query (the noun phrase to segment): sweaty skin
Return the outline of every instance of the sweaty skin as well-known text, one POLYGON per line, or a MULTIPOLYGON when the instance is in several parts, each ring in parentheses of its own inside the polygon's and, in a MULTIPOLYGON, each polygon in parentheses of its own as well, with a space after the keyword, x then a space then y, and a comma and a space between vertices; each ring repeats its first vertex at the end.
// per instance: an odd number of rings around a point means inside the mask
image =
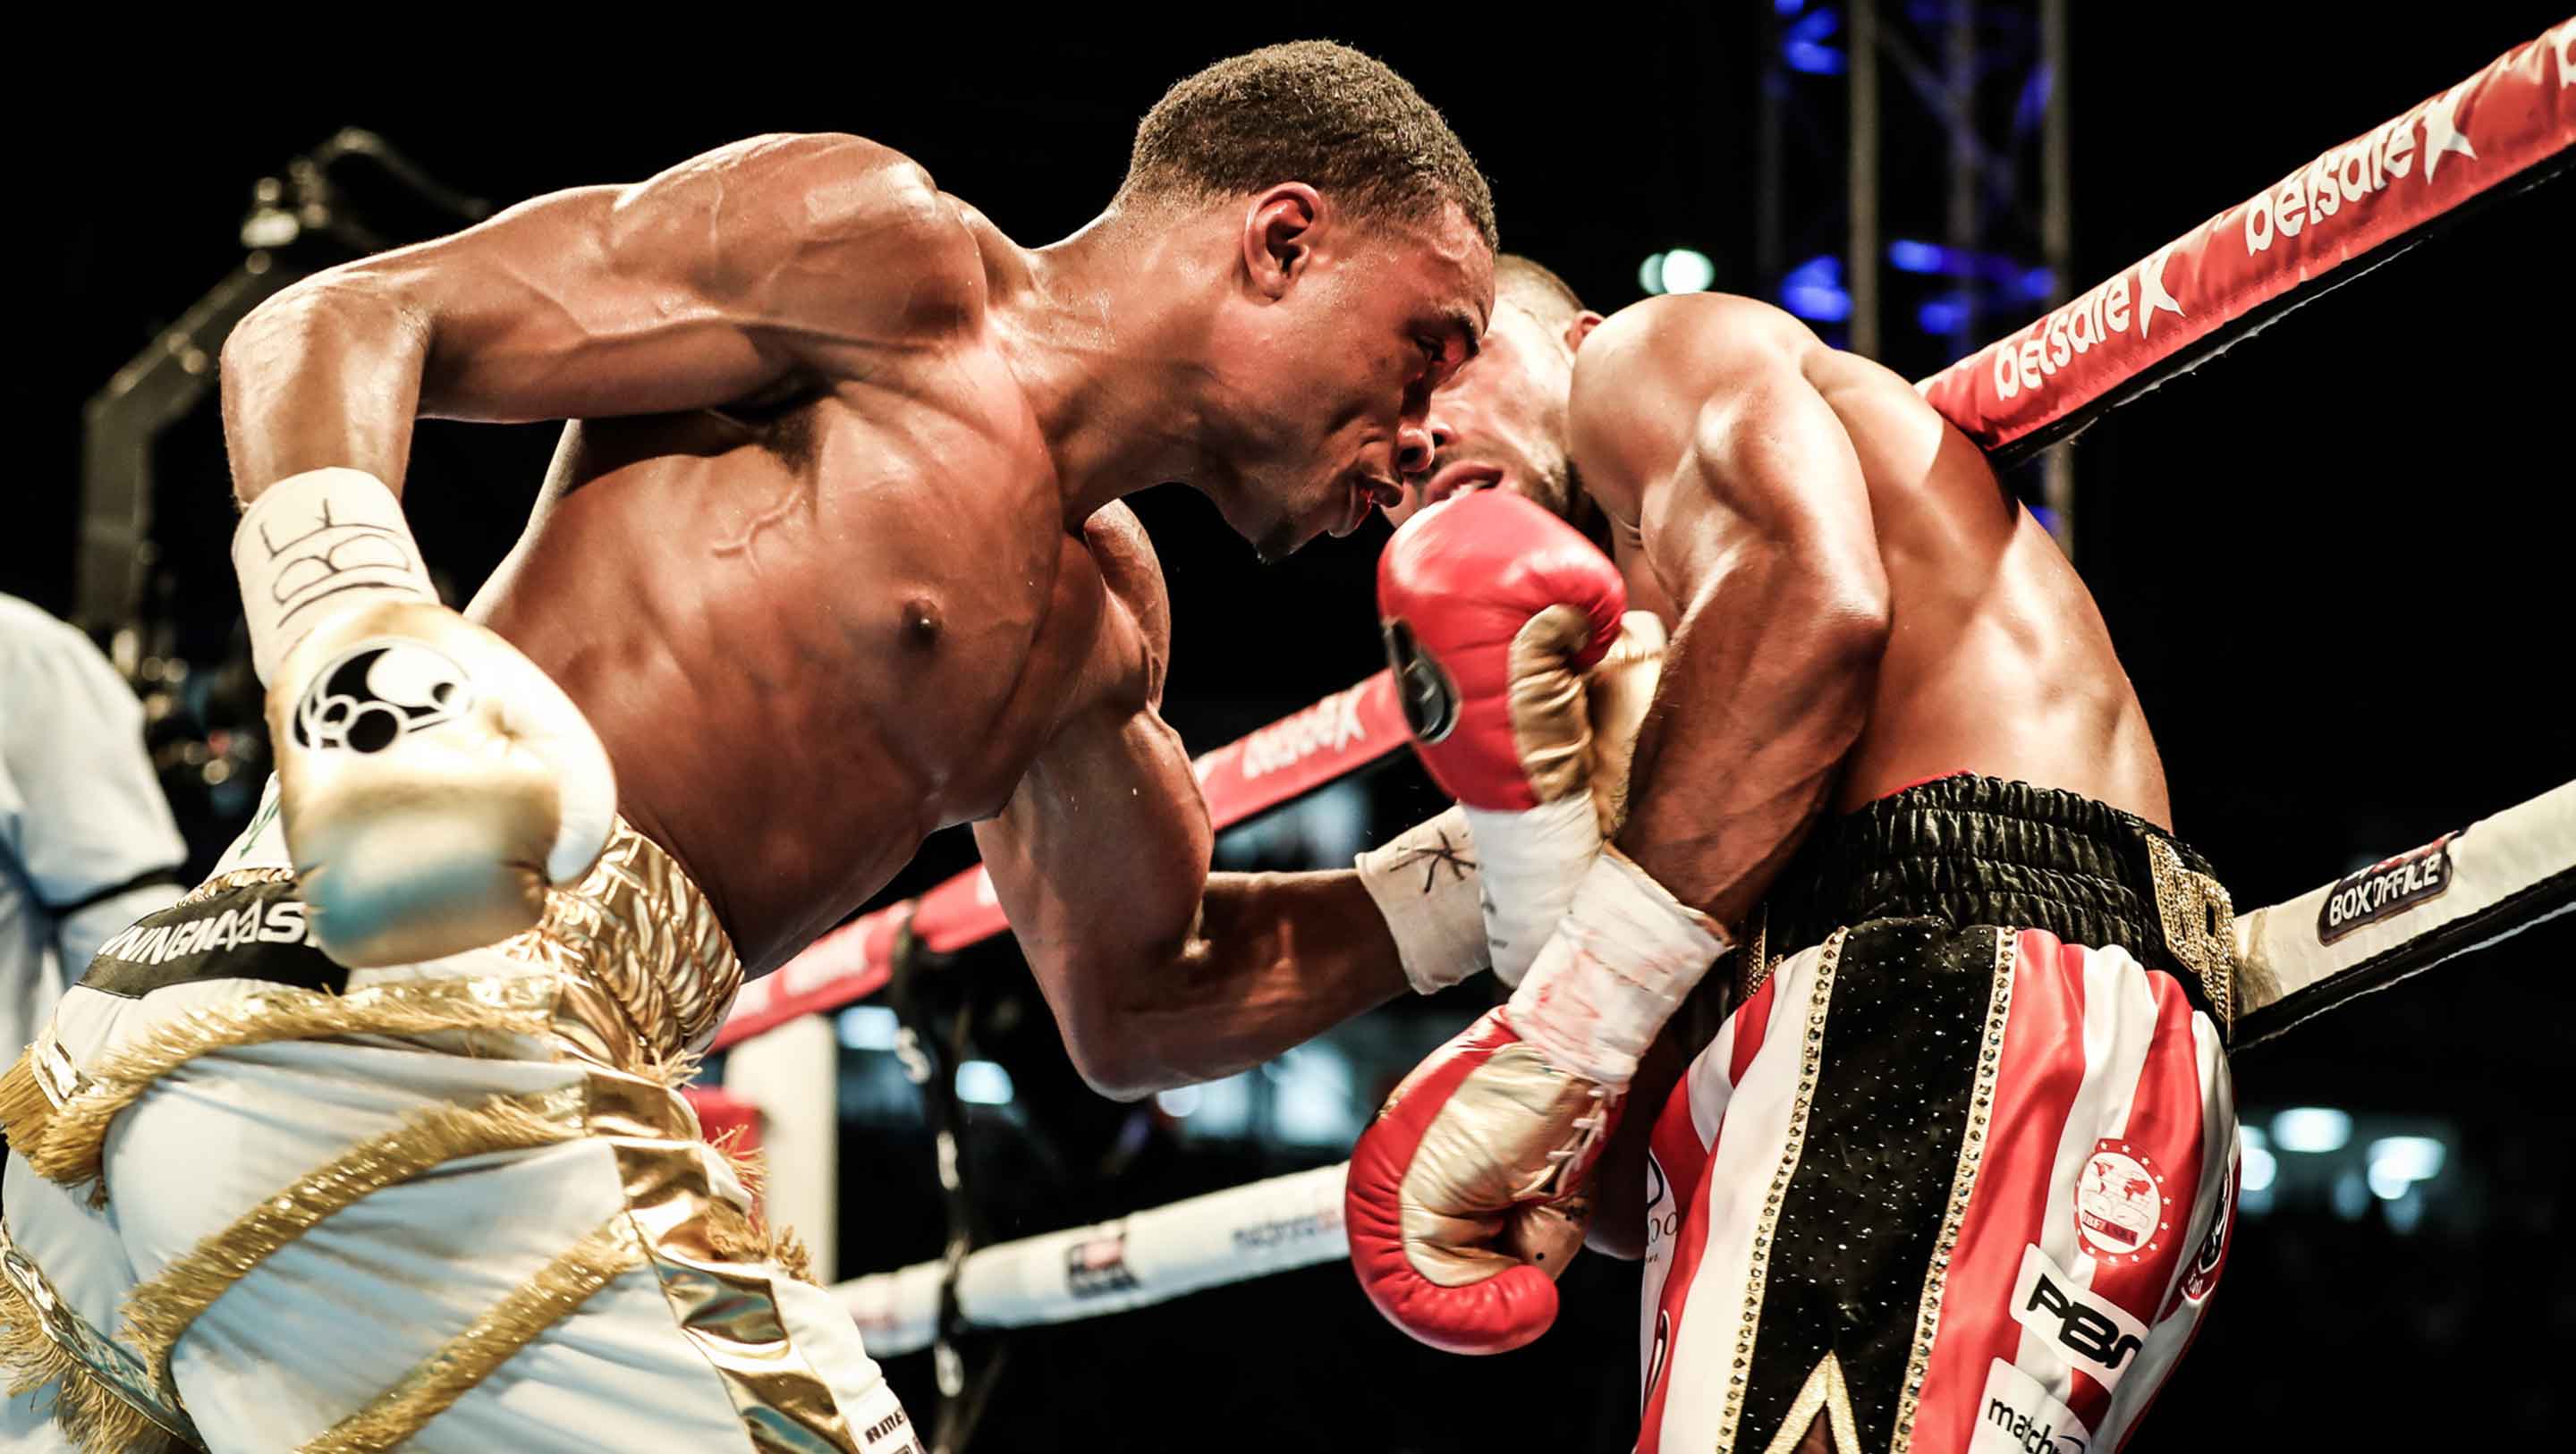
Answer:
MULTIPOLYGON (((1825 345, 1792 316, 1750 299, 1708 294, 1652 299, 1603 322, 1589 313, 1555 337, 1504 296, 1483 356, 1435 398, 1431 423, 1440 463, 1410 491, 1405 511, 1463 488, 1500 485, 1551 503, 1544 479, 1564 466, 1604 514, 1635 604, 1659 611, 1675 634, 1633 770, 1620 848, 1681 899, 1739 927, 1814 822, 1930 777, 1965 770, 2078 792, 2169 827, 2166 780, 2143 714, 2090 594, 2047 532, 1999 484, 1982 454, 1891 370, 1825 345), (1561 427, 1530 429, 1549 396, 1567 399, 1561 427)), ((1645 1134, 1686 1060, 1670 1033, 1643 1064, 1597 1178, 1591 1246, 1621 1257, 1642 1254, 1645 1134)))
POLYGON ((570 420, 526 534, 468 611, 541 665, 585 712, 616 766, 624 815, 707 891, 751 973, 776 966, 883 886, 934 828, 973 821, 999 893, 1087 1077, 1122 1096, 1240 1069, 1406 988, 1392 939, 1354 875, 1209 876, 1210 828, 1186 755, 1158 714, 1170 634, 1160 566, 1119 494, 1166 480, 1194 484, 1269 555, 1350 526, 1427 452, 1427 395, 1476 348, 1491 301, 1490 252, 1461 212, 1418 225, 1358 220, 1299 182, 1174 217, 1107 217, 1054 248, 1021 249, 896 152, 851 136, 792 136, 728 146, 636 186, 540 197, 468 232, 321 274, 254 313, 226 346, 223 399, 237 491, 244 500, 302 469, 351 464, 401 488, 413 419, 570 420))

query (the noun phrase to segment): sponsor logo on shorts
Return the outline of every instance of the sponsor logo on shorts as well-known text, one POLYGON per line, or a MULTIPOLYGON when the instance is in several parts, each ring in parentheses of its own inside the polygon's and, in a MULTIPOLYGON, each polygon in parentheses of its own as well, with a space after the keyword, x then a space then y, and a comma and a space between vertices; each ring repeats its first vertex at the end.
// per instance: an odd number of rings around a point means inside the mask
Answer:
POLYGON ((2035 1244, 2026 1248, 2012 1296, 2012 1316, 2034 1334, 2062 1349, 2071 1366, 2082 1370, 2106 1389, 2114 1388, 2142 1345, 2148 1328, 2124 1309, 2081 1286, 2035 1244))
POLYGON ((1388 655, 1396 677, 1399 699, 1410 730, 1420 741, 1436 743, 1444 739, 1457 724, 1459 696, 1452 680, 1435 656, 1422 647, 1408 625, 1401 619, 1384 623, 1383 632, 1388 655))
POLYGON ((1681 1215, 1677 1200, 1672 1196, 1668 1176, 1650 1149, 1646 1163, 1646 1260, 1656 1260, 1662 1256, 1668 1243, 1678 1232, 1681 1215))
POLYGON ((883 1445, 883 1454, 917 1454, 921 1446, 911 1432, 911 1423, 905 1410, 898 1408, 885 1417, 866 1426, 861 1435, 861 1446, 874 1454, 883 1445), (899 1433, 903 1436, 900 1444, 884 1445, 885 1441, 899 1433))
POLYGON ((1978 1405, 1980 1413, 1966 1454, 2085 1454, 2093 1434, 2070 1410, 2050 1396, 2037 1381, 2001 1358, 1993 1361, 1978 1405))
POLYGON ((2319 912, 2317 931, 2320 944, 2330 944, 2359 929, 2394 916, 2446 893, 2456 874, 2447 849, 2460 835, 2455 832, 2423 847, 2383 861, 2338 881, 2330 888, 2319 912))
POLYGON ((1338 1232, 1343 1222, 1338 1211, 1320 1211, 1299 1216, 1271 1219, 1234 1229, 1231 1234, 1232 1245, 1239 1252, 1251 1252, 1272 1249, 1338 1232))
POLYGON ((1139 1285, 1125 1261, 1125 1235, 1123 1230, 1112 1235, 1079 1242, 1068 1248, 1066 1256, 1068 1290, 1073 1297, 1082 1298, 1135 1288, 1139 1285))
POLYGON ((2205 1301, 2216 1284, 2222 1266, 2236 1208, 2238 1172, 2232 1167, 2222 1192, 2222 1199, 2211 1226, 2196 1252, 2193 1262, 2180 1288, 2181 1297, 2196 1305, 2205 1301))
POLYGON ((2164 1177, 2148 1155, 2122 1140, 2099 1140, 2080 1173, 2075 1198, 2075 1223, 2079 1241, 2087 1253, 2107 1261, 2140 1261, 2161 1245, 2161 1234, 2171 1229, 2165 1219, 2164 1177))
POLYGON ((413 734, 451 721, 470 707, 474 694, 463 670, 441 653, 411 642, 378 640, 341 655, 319 673, 298 701, 291 726, 293 740, 303 747, 369 754, 386 750, 413 734))
POLYGON ((223 896, 149 916, 104 942, 95 956, 140 965, 159 965, 176 959, 258 943, 303 944, 310 942, 310 927, 306 904, 290 897, 241 904, 237 895, 223 896))

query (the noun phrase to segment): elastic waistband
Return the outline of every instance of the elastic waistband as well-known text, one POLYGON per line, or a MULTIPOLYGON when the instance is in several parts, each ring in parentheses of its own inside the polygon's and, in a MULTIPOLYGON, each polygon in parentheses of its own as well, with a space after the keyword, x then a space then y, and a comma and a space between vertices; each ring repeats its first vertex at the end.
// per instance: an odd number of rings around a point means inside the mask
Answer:
MULTIPOLYGON (((673 859, 620 818, 594 868, 573 886, 549 890, 540 923, 488 951, 586 985, 622 1025, 594 1025, 605 1050, 626 1039, 665 1060, 701 1050, 711 1041, 742 981, 741 965, 709 901, 673 859)), ((217 874, 168 909, 147 917, 103 945, 79 982, 82 987, 132 999, 180 983, 221 979, 260 981, 339 995, 384 979, 416 980, 420 971, 350 971, 331 961, 311 942, 308 914, 291 869, 247 866, 217 874)))
POLYGON ((2233 909, 2205 857, 2154 824, 2079 794, 1964 773, 1911 787, 1820 824, 1780 875, 1756 920, 1766 958, 1784 957, 1819 943, 1839 928, 1885 918, 1934 918, 1959 926, 1990 925, 2044 930, 2072 944, 2124 947, 2147 965, 2174 974, 2191 1000, 2225 1030, 2233 1005, 2233 909))

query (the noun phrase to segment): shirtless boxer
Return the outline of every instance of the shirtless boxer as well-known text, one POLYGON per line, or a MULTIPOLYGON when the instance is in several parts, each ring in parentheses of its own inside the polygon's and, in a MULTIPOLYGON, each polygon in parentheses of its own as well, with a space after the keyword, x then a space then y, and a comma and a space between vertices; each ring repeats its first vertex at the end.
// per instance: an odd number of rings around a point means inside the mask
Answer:
MULTIPOLYGON (((1543 270, 1505 258, 1485 355, 1433 401, 1437 466, 1414 481, 1399 515, 1496 485, 1563 512, 1578 488, 1605 512, 1624 574, 1676 630, 1627 790, 1627 817, 1510 1003, 1421 1067, 1354 1153, 1354 1262, 1378 1305, 1419 1337, 1468 1352, 1511 1347, 1543 1330, 1594 1164, 1606 1220, 1646 1229, 1643 1450, 2118 1448, 2188 1341, 2223 1265, 2236 1133, 2222 1044, 2229 1000, 2225 893, 2171 833, 2160 761, 2095 606, 2052 540, 1909 385, 1758 301, 1709 295, 1650 300, 1604 323, 1543 270), (1696 978, 1691 934, 1732 942, 1735 1010, 1666 1098, 1639 1060, 1696 978)), ((1428 660, 1464 634, 1446 618, 1463 608, 1538 626, 1549 605, 1599 619, 1619 577, 1555 569, 1553 595, 1458 558, 1572 556, 1572 532, 1501 492, 1421 514, 1390 544, 1380 600, 1428 660)), ((1491 821, 1535 798, 1530 713, 1511 742, 1472 744, 1476 689, 1458 669, 1448 736, 1421 744, 1427 765, 1489 798, 1477 839, 1489 861, 1501 845, 1491 821)), ((1507 685, 1524 700, 1555 662, 1515 659, 1507 685)))
POLYGON ((772 968, 883 885, 933 828, 973 820, 998 892, 1086 1075, 1123 1094, 1249 1066, 1405 986, 1407 965, 1468 973, 1481 943, 1472 878, 1403 873, 1209 877, 1210 827, 1185 753, 1157 713, 1170 634, 1158 564, 1120 495, 1175 479, 1199 488, 1267 558, 1357 525, 1429 456, 1428 395, 1477 348, 1492 295, 1488 187, 1438 114, 1387 68, 1338 46, 1306 42, 1235 57, 1176 85, 1141 123, 1126 183, 1099 220, 1053 247, 1022 249, 892 150, 849 136, 769 137, 721 149, 640 184, 548 195, 456 236, 320 274, 246 319, 223 356, 226 433, 244 516, 235 545, 258 666, 269 683, 281 789, 199 892, 110 944, 0 1092, 10 1142, 0 1312, 18 1381, 57 1383, 66 1430, 94 1450, 134 1448, 158 1429, 216 1450, 914 1449, 903 1415, 829 1295, 790 1276, 671 1087, 717 1026, 741 974, 772 968), (524 538, 464 617, 436 604, 397 505, 415 417, 573 420, 524 538))

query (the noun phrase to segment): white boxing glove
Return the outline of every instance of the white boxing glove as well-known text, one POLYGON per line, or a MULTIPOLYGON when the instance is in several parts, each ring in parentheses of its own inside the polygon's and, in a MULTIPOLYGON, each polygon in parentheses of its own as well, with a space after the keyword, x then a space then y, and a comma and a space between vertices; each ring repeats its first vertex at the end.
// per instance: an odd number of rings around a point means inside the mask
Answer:
POLYGON ((278 764, 283 827, 320 948, 352 968, 414 963, 492 944, 538 922, 547 886, 578 880, 596 860, 615 821, 616 783, 603 746, 563 691, 511 644, 437 602, 394 494, 381 481, 354 469, 322 469, 270 486, 244 515, 233 547, 278 764))

